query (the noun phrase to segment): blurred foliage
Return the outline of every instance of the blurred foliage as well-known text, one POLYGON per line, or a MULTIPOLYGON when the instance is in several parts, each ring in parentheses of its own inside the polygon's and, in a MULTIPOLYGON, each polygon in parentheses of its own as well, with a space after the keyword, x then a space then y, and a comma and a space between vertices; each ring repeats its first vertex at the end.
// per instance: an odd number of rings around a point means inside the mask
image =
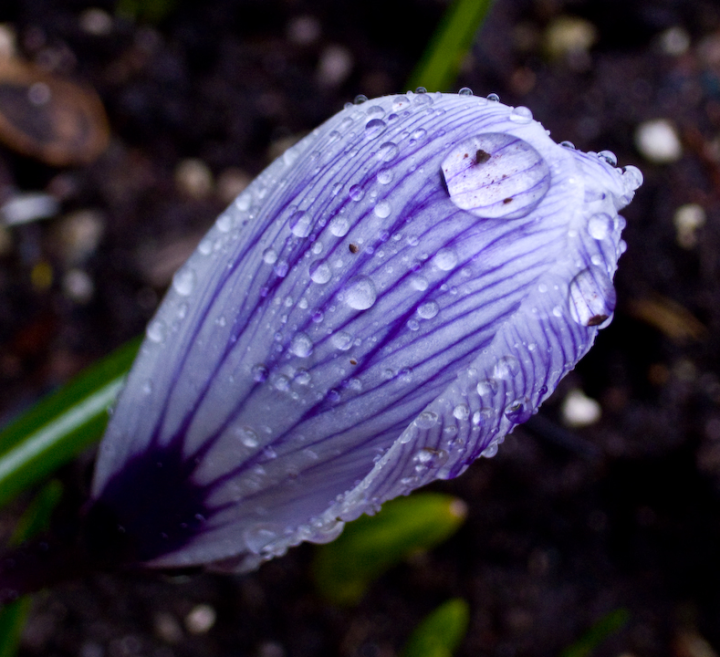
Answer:
POLYGON ((348 525, 336 541, 318 548, 313 566, 314 577, 319 590, 325 598, 336 604, 351 605, 358 602, 372 582, 390 568, 406 559, 414 553, 432 548, 448 539, 459 527, 465 519, 466 509, 464 502, 452 496, 438 493, 419 493, 412 496, 398 498, 386 502, 381 511, 373 516, 363 516, 348 525))
POLYGON ((444 603, 436 609, 423 620, 410 637, 399 657, 451 657, 452 653, 457 649, 466 635, 469 622, 469 607, 466 601, 460 598, 454 598, 444 603))
POLYGON ((630 615, 627 609, 623 608, 618 608, 608 613, 599 620, 575 643, 563 651, 561 657, 587 657, 606 639, 623 628, 629 620, 630 615))
POLYGON ((159 23, 170 15, 176 8, 177 4, 177 0, 118 0, 116 7, 116 14, 121 17, 135 21, 153 24, 159 23))

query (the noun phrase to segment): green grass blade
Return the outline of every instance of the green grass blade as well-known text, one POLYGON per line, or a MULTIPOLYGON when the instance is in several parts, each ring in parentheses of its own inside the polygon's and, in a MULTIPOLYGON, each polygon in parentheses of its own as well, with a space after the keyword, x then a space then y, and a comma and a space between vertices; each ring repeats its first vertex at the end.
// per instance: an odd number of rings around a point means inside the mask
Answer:
POLYGON ((386 502, 381 511, 374 516, 364 516, 349 524, 336 541, 318 548, 314 564, 314 577, 319 590, 325 598, 337 604, 351 605, 358 602, 370 584, 385 571, 405 559, 414 552, 430 549, 446 540, 458 529, 465 516, 465 506, 462 501, 452 496, 437 493, 421 493, 408 497, 402 497, 386 502))
MULTIPOLYGON (((56 481, 52 481, 41 490, 21 518, 10 541, 10 545, 16 545, 45 529, 49 523, 50 516, 62 494, 62 485, 56 481)), ((30 597, 26 596, 0 609, 0 657, 12 657, 16 654, 24 624, 30 608, 30 597)))
POLYGON ((475 37, 493 3, 493 0, 455 0, 443 17, 437 30, 431 39, 427 48, 409 79, 408 85, 411 90, 421 86, 430 91, 449 91, 454 84, 463 61, 472 46, 475 37))
POLYGON ((442 604, 424 619, 411 635, 399 657, 450 657, 459 646, 466 634, 469 622, 469 607, 466 601, 460 598, 454 598, 442 604))
POLYGON ((562 653, 562 657, 587 657, 607 638, 620 630, 627 624, 630 616, 628 610, 624 608, 619 608, 610 612, 601 618, 574 644, 565 649, 562 653))
POLYGON ((5 503, 25 488, 41 480, 57 468, 73 459, 79 452, 100 436, 107 422, 107 410, 114 402, 138 350, 141 340, 137 339, 127 343, 82 373, 69 383, 47 397, 12 422, 0 432, 0 504, 5 503))

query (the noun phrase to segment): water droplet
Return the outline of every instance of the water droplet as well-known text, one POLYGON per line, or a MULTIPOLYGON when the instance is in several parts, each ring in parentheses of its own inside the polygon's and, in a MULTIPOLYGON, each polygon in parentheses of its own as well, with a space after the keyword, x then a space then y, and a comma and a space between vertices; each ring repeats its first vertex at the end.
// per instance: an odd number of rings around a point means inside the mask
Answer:
POLYGON ((280 391, 287 391, 290 386, 290 380, 286 375, 279 374, 273 378, 272 384, 274 388, 280 391))
POLYGON ((489 445, 481 452, 481 456, 488 458, 492 458, 497 454, 498 450, 498 445, 495 441, 489 445))
POLYGON ((461 420, 467 420, 470 414, 469 407, 465 404, 458 404, 453 410, 453 415, 456 419, 461 420))
POLYGON ((498 387, 497 381, 491 379, 487 379, 481 381, 477 383, 476 388, 477 393, 482 397, 490 396, 496 392, 498 387))
POLYGON ((433 259, 433 262, 437 268, 443 271, 451 271, 457 264, 458 260, 458 256, 455 250, 449 246, 444 248, 440 249, 433 259))
POLYGON ((468 87, 463 87, 459 90, 458 95, 468 96, 472 96, 473 94, 472 90, 468 87))
POLYGON ((143 384, 142 388, 142 392, 146 395, 150 395, 152 393, 153 389, 153 384, 152 380, 148 380, 143 384))
POLYGON ((425 129, 420 128, 414 131, 413 132, 411 136, 413 140, 420 141, 425 138, 427 133, 425 129))
POLYGON ((377 174, 376 178, 380 184, 385 185, 389 184, 393 179, 393 174, 391 170, 385 169, 381 169, 377 174))
POLYGON ((598 153, 598 157, 603 159, 609 164, 614 167, 618 166, 617 165, 617 158, 613 151, 605 150, 598 153))
POLYGON ((643 176, 641 172, 637 167, 631 165, 625 167, 622 176, 622 182, 626 192, 634 191, 642 185, 643 181, 643 176))
POLYGON ((311 280, 318 284, 324 284, 331 280, 332 274, 330 266, 324 261, 315 261, 310 266, 309 271, 311 280))
POLYGON ((198 247, 198 251, 203 255, 207 256, 212 252, 213 248, 213 240, 206 237, 200 243, 198 247))
POLYGON ((293 214, 290 220, 291 232, 297 237, 305 238, 311 233, 312 223, 311 216, 307 213, 303 211, 298 211, 293 214))
POLYGON ((147 327, 146 334, 149 340, 156 343, 162 343, 165 339, 167 330, 165 324, 162 320, 156 319, 151 322, 147 327))
POLYGON ((377 159, 384 161, 390 161, 397 157, 399 150, 397 146, 392 142, 384 142, 380 147, 376 155, 377 159))
POLYGON ((592 266, 580 272, 571 282, 569 289, 569 302, 571 315, 578 324, 589 327, 599 326, 612 315, 616 301, 616 294, 611 281, 606 272, 599 267, 592 266))
POLYGON ((194 288, 196 281, 196 275, 194 270, 187 266, 185 266, 177 271, 173 278, 173 287, 178 294, 182 296, 187 296, 191 294, 194 288))
POLYGON ((505 416, 514 423, 519 424, 528 420, 532 414, 532 407, 528 398, 526 396, 515 400, 509 404, 505 411, 505 416))
POLYGON ((604 240, 613 229, 614 221, 612 217, 605 213, 600 213, 590 217, 588 224, 588 230, 591 236, 596 240, 604 240))
POLYGON ((364 103, 368 101, 368 97, 362 94, 359 94, 354 98, 353 102, 355 105, 359 105, 364 103))
POLYGON ((431 411, 424 411, 419 414, 415 421, 416 426, 421 429, 429 429, 436 425, 438 421, 438 415, 431 411))
POLYGON ((299 332, 294 335, 290 344, 290 352, 299 357, 309 357, 313 352, 313 343, 310 337, 306 333, 299 332))
POLYGON ((278 277, 282 278, 286 276, 289 270, 289 264, 285 261, 279 261, 274 265, 273 270, 278 277))
POLYGON ((409 330, 414 331, 418 331, 420 327, 419 323, 416 319, 412 318, 407 321, 407 326, 409 330))
POLYGON ((331 221, 329 225, 329 229, 332 234, 337 237, 343 237, 349 232, 350 228, 350 224, 348 220, 344 217, 340 215, 336 215, 331 221))
POLYGON ((573 142, 567 141, 562 141, 561 143, 560 141, 560 146, 571 150, 575 150, 575 146, 573 142))
POLYGON ((386 125, 384 121, 378 118, 369 120, 365 127, 365 134, 366 138, 371 139, 377 138, 385 129, 386 125))
POLYGON ((339 331, 332 335, 331 340, 332 345, 337 349, 342 351, 346 351, 350 349, 353 343, 353 336, 345 331, 339 331))
POLYGON ((267 264, 271 265, 278 261, 278 254, 271 248, 267 248, 269 249, 264 250, 262 256, 263 261, 267 264))
POLYGON ((381 201, 375 205, 374 209, 374 213, 377 217, 382 218, 387 218, 391 212, 391 208, 390 204, 386 201, 381 201))
POLYGON ((278 538, 278 533, 275 525, 267 524, 258 524, 248 529, 243 534, 243 538, 246 546, 253 554, 261 554, 272 542, 278 538))
POLYGON ((442 163, 442 170, 451 199, 456 206, 482 218, 494 218, 515 219, 525 216, 533 210, 545 196, 550 186, 550 168, 538 151, 525 141, 507 133, 484 133, 465 140, 453 148, 442 163))
POLYGON ((229 213, 225 213, 220 215, 216 221, 216 225, 217 229, 221 232, 229 232, 232 227, 233 222, 232 217, 229 213))
POLYGON ((268 377, 269 371, 267 367, 263 364, 257 364, 252 367, 251 372, 254 381, 258 383, 264 382, 268 377))
POLYGON ((488 408, 486 409, 482 409, 473 413, 472 420, 472 424, 476 427, 484 427, 489 424, 492 419, 494 415, 493 410, 488 408))
POLYGON ((523 106, 518 106, 513 109, 510 113, 509 117, 510 121, 520 124, 525 124, 530 123, 533 119, 532 111, 528 108, 523 106))
POLYGON ((251 427, 245 426, 246 427, 241 427, 236 430, 236 434, 241 443, 246 447, 252 449, 256 448, 259 444, 259 440, 257 435, 251 427))
POLYGON ((502 380, 506 380, 510 379, 519 373, 520 369, 519 361, 514 356, 505 356, 500 358, 493 368, 493 378, 502 380))
POLYGON ((440 450, 424 447, 417 451, 413 457, 413 461, 415 464, 415 471, 419 473, 432 468, 437 468, 445 464, 448 458, 448 453, 444 450, 440 450))
POLYGON ((377 295, 375 286, 373 282, 370 278, 362 276, 357 278, 352 281, 346 290, 345 295, 345 302, 352 308, 358 310, 365 310, 370 308, 374 305, 377 295))
POLYGON ((439 306, 435 301, 430 301, 419 306, 417 310, 417 314, 423 319, 432 319, 438 314, 439 310, 439 306))
POLYGON ((311 374, 306 370, 299 370, 296 375, 294 379, 295 383, 296 383, 302 386, 306 386, 310 384, 311 380, 311 374))
POLYGON ((420 275, 415 275, 411 278, 410 282, 412 286, 415 290, 421 291, 425 291, 429 287, 429 283, 428 279, 420 275))
POLYGON ((357 185, 354 185, 349 188, 349 197, 354 201, 359 201, 363 198, 365 193, 361 186, 357 185))
POLYGON ((487 96, 487 100, 491 102, 499 102, 500 98, 498 94, 492 93, 487 96))

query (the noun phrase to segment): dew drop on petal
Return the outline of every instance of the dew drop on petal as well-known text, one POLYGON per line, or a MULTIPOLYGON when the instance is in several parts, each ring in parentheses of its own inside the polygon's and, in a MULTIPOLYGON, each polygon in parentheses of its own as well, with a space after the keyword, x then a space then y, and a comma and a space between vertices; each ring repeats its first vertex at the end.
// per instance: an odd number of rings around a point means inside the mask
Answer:
POLYGON ((505 416, 514 423, 519 424, 528 420, 532 414, 532 405, 527 397, 522 397, 511 402, 505 410, 505 416))
POLYGON ((191 294, 195 286, 196 280, 196 276, 195 272, 192 268, 185 266, 176 272, 173 278, 173 288, 180 296, 187 296, 191 294))
POLYGON ((412 277, 410 282, 413 288, 418 291, 424 291, 428 289, 429 283, 428 279, 420 275, 416 275, 412 277))
POLYGON ((498 385, 496 381, 492 379, 487 379, 481 381, 477 383, 476 388, 477 392, 481 397, 485 397, 494 394, 497 390, 498 385))
POLYGON ((391 170, 387 169, 382 169, 377 173, 376 177, 379 183, 383 185, 389 184, 393 179, 393 174, 391 170))
POLYGON ((494 93, 490 93, 492 94, 488 94, 487 99, 488 101, 495 102, 499 102, 500 99, 498 94, 494 93))
POLYGON ((333 218, 330 222, 329 229, 332 234, 337 237, 343 237, 349 232, 350 228, 350 223, 345 217, 338 215, 333 218))
POLYGON ((298 211, 290 218, 291 232, 297 237, 306 237, 310 234, 312 226, 311 216, 303 211, 298 211))
POLYGON ((533 118, 532 112, 529 108, 521 106, 516 107, 510 112, 509 119, 513 122, 520 124, 526 124, 531 122, 533 118))
POLYGON ((361 186, 357 185, 354 185, 349 188, 349 197, 354 201, 359 201, 363 198, 365 193, 361 186))
POLYGON ((605 213, 598 213, 591 217, 588 222, 588 231, 595 240, 604 240, 613 229, 614 223, 613 218, 609 215, 605 213))
POLYGON ((451 271, 457 264, 458 260, 458 256, 455 250, 449 246, 444 248, 440 249, 433 259, 433 262, 437 268, 443 271, 451 271))
POLYGON ((352 308, 358 310, 365 310, 370 308, 374 305, 377 295, 375 286, 372 280, 367 277, 362 276, 352 280, 345 292, 345 302, 352 308))
POLYGON ((456 419, 461 420, 467 420, 470 414, 469 407, 465 404, 458 404, 453 410, 453 415, 456 419))
POLYGON ((313 343, 310 337, 306 333, 299 332, 294 335, 290 344, 290 349, 291 353, 299 357, 309 357, 313 352, 313 343))
POLYGON ((397 145, 392 142, 384 142, 380 147, 376 154, 377 159, 387 162, 392 160, 396 158, 399 152, 397 145))
POLYGON ((324 284, 330 281, 332 274, 330 266, 324 261, 315 261, 310 266, 309 271, 311 280, 317 284, 324 284))
POLYGON ((504 356, 498 360, 493 369, 493 379, 507 380, 517 375, 520 370, 520 365, 518 360, 513 356, 504 356))
POLYGON ((267 367, 263 364, 255 364, 251 369, 251 373, 254 381, 258 383, 264 382, 268 377, 269 372, 267 367))
POLYGON ((250 551, 255 554, 259 554, 271 543, 278 538, 278 534, 276 528, 267 524, 258 524, 244 531, 243 536, 245 544, 250 551))
POLYGON ((628 191, 634 191, 642 185, 643 180, 643 176, 640 170, 634 166, 630 165, 625 167, 622 177, 622 182, 627 193, 628 191))
POLYGON ((262 256, 263 262, 270 265, 274 264, 278 258, 278 254, 271 248, 267 248, 269 249, 264 250, 262 256))
POLYGON ((431 301, 423 304, 419 306, 417 310, 417 314, 423 319, 432 319, 438 314, 439 310, 439 306, 435 301, 431 301))
POLYGON ((379 201, 374 207, 374 213, 377 217, 382 218, 387 218, 391 212, 391 208, 390 204, 386 201, 379 201))
POLYGON ((604 323, 613 313, 616 301, 616 294, 611 281, 606 272, 599 267, 591 266, 578 274, 571 282, 569 288, 569 305, 572 318, 580 325, 590 327, 598 326, 604 323))
POLYGON ((353 336, 345 331, 338 331, 332 335, 331 340, 332 345, 338 350, 345 351, 349 350, 353 343, 353 336))
POLYGON ((149 340, 156 343, 162 343, 165 339, 167 331, 165 323, 162 320, 156 319, 149 324, 146 330, 146 334, 149 340))
POLYGON ((473 94, 472 90, 468 87, 462 87, 458 92, 459 95, 468 96, 472 96, 473 94))
POLYGON ((259 440, 257 435, 254 430, 250 427, 245 426, 238 429, 236 433, 241 443, 246 447, 251 449, 257 447, 259 444, 259 440))
POLYGON ((481 453, 482 456, 486 458, 493 458, 497 454, 498 450, 498 444, 495 442, 493 442, 484 449, 481 453))
POLYGON ((365 134, 366 138, 371 139, 377 138, 384 130, 386 126, 385 122, 378 118, 373 118, 366 124, 365 129, 365 134))
POLYGON ((456 206, 482 218, 496 218, 513 219, 525 216, 537 206, 548 192, 551 178, 548 164, 535 148, 523 140, 506 133, 485 133, 467 139, 454 147, 442 163, 442 170, 451 199, 456 206))
POLYGON ((429 429, 436 425, 438 421, 438 415, 431 411, 424 411, 416 418, 415 423, 416 426, 422 429, 429 429))

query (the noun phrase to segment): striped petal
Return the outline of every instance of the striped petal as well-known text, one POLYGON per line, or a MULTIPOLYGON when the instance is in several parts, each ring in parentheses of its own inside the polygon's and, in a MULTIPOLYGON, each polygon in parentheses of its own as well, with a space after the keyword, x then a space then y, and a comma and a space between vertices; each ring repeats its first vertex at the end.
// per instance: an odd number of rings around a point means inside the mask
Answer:
POLYGON ((132 544, 132 558, 149 566, 172 567, 218 562, 244 571, 300 542, 333 540, 347 521, 435 479, 457 476, 479 455, 492 456, 506 433, 529 417, 591 345, 598 330, 612 315, 615 299, 611 280, 624 245, 619 236, 625 221, 618 214, 642 180, 637 169, 617 170, 605 158, 556 145, 526 110, 462 94, 406 94, 347 107, 271 164, 219 219, 182 269, 153 321, 99 451, 94 482, 91 533, 110 526, 132 544))

